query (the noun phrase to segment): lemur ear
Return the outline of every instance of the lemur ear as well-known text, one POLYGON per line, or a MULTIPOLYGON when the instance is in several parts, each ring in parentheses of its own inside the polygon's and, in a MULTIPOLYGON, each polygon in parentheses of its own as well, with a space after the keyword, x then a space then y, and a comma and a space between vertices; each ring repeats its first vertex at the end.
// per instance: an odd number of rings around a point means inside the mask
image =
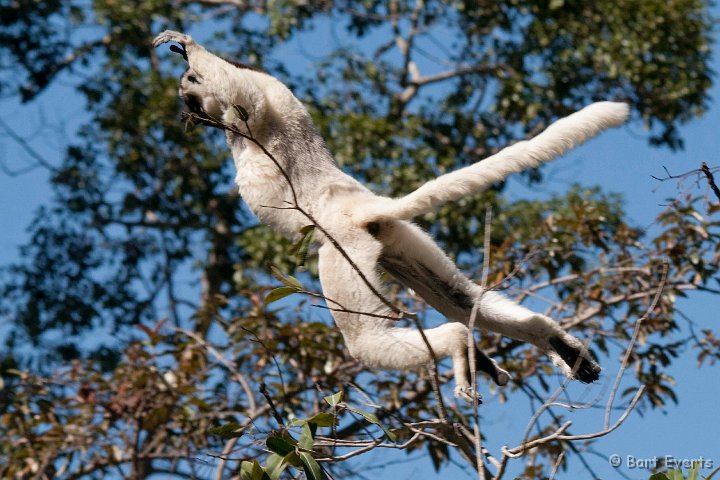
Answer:
POLYGON ((177 53, 181 55, 185 61, 188 61, 188 59, 186 51, 183 47, 179 46, 172 44, 174 45, 170 45, 169 49, 173 52, 177 53))

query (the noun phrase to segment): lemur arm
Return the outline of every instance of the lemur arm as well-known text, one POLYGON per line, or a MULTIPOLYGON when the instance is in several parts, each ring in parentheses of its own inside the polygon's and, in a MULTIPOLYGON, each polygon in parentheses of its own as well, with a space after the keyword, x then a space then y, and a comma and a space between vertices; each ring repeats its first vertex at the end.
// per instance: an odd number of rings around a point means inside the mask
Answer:
POLYGON ((184 50, 184 56, 187 60, 190 67, 196 74, 204 80, 213 84, 220 94, 224 88, 229 86, 230 81, 236 73, 237 67, 208 51, 202 46, 196 43, 190 35, 168 30, 166 30, 157 36, 153 41, 153 47, 157 48, 160 45, 164 43, 173 42, 180 44, 184 50))
MULTIPOLYGON (((233 112, 233 105, 239 106, 246 110, 251 124, 262 124, 265 111, 266 100, 263 92, 259 86, 267 75, 247 68, 241 68, 213 54, 197 43, 189 35, 169 30, 165 30, 153 40, 153 48, 168 42, 176 42, 184 48, 183 56, 187 59, 191 72, 197 79, 197 83, 202 85, 202 92, 201 99, 205 104, 204 113, 214 121, 226 123, 233 123, 232 119, 227 117, 227 112, 233 112), (216 108, 212 108, 211 100, 214 100, 216 108)), ((188 85, 185 91, 185 95, 192 95, 194 86, 188 85)))
POLYGON ((626 103, 606 102, 597 102, 553 123, 543 132, 530 140, 519 142, 504 149, 496 154, 470 166, 448 173, 426 183, 412 193, 398 199, 379 198, 359 211, 355 222, 362 225, 372 222, 392 219, 409 220, 419 215, 430 213, 445 203, 455 201, 479 192, 515 173, 542 165, 563 154, 609 128, 618 126, 625 122, 629 113, 629 107, 626 103))

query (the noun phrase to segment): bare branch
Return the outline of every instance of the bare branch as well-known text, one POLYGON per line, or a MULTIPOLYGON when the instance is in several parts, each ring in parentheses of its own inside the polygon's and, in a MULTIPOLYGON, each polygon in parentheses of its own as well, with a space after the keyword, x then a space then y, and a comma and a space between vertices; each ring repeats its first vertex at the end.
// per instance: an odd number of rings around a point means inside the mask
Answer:
POLYGON ((226 358, 203 338, 195 332, 174 327, 172 329, 193 339, 199 345, 214 357, 226 368, 231 375, 233 379, 239 383, 245 392, 248 402, 248 416, 254 416, 257 411, 257 404, 252 390, 248 382, 238 369, 237 365, 232 361, 226 358))
POLYGON ((553 480, 555 478, 555 474, 557 473, 558 468, 562 462, 563 459, 565 455, 565 451, 561 452, 556 461, 553 467, 549 480, 553 480))
POLYGON ((643 384, 638 390, 621 417, 611 426, 598 432, 581 435, 561 435, 557 437, 559 440, 570 441, 586 440, 601 437, 606 435, 617 429, 622 424, 629 414, 634 408, 641 397, 645 390, 645 386, 643 384))
POLYGON ((429 373, 431 385, 437 401, 440 420, 447 423, 448 415, 444 403, 440 387, 440 383, 438 375, 438 359, 425 333, 419 318, 415 317, 414 322, 428 351, 431 361, 427 368, 429 373))
POLYGON ((666 174, 666 177, 660 177, 652 176, 652 178, 661 182, 664 182, 668 180, 677 180, 679 189, 684 180, 690 177, 697 177, 693 184, 696 184, 700 182, 702 176, 704 176, 710 188, 719 201, 720 199, 720 189, 715 182, 714 173, 720 172, 720 167, 709 167, 705 161, 703 161, 700 168, 692 170, 676 175, 671 174, 667 168, 663 167, 666 174))
POLYGON ((17 170, 13 170, 6 166, 4 162, 0 160, 0 167, 8 176, 17 176, 28 172, 37 168, 42 167, 51 172, 57 171, 55 167, 45 160, 45 158, 30 145, 28 141, 15 131, 0 117, 0 126, 7 136, 11 138, 16 143, 25 151, 27 155, 33 159, 35 163, 17 170))
POLYGON ((628 365, 631 354, 637 341, 641 325, 655 309, 663 293, 667 278, 669 267, 668 263, 664 261, 660 282, 656 290, 656 294, 647 310, 645 314, 639 318, 635 323, 633 334, 625 352, 620 368, 618 372, 606 406, 604 422, 604 428, 608 430, 610 418, 611 409, 622 377, 628 365))
POLYGON ((261 393, 265 398, 269 406, 272 413, 274 419, 275 419, 279 426, 284 426, 284 422, 282 417, 279 413, 275 406, 274 402, 268 391, 265 383, 264 382, 260 384, 260 389, 259 389, 261 393))
MULTIPOLYGON (((474 336, 474 329, 478 313, 479 302, 480 298, 476 299, 472 309, 468 325, 468 337, 467 342, 469 365, 471 376, 471 393, 473 400, 472 404, 473 410, 473 440, 475 448, 475 459, 479 480, 485 480, 487 476, 482 457, 482 442, 480 430, 479 404, 477 390, 477 367, 476 350, 474 336)), ((489 269, 491 231, 492 223, 492 209, 488 206, 485 214, 483 264, 481 280, 482 292, 486 290, 488 281, 489 269)))
POLYGON ((702 173, 704 174, 707 179, 709 185, 716 197, 720 200, 720 190, 715 182, 715 179, 706 162, 702 162, 701 169, 702 173))

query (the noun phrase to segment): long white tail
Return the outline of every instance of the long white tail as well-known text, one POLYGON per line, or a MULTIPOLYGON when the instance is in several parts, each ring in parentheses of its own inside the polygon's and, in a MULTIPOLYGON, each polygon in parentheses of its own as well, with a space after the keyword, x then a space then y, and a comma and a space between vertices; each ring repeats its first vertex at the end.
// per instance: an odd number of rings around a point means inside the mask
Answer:
POLYGON ((479 192, 515 173, 538 166, 562 155, 572 148, 584 142, 609 128, 618 126, 625 122, 629 114, 629 107, 626 103, 606 102, 598 102, 590 105, 579 111, 557 121, 540 134, 528 141, 521 141, 502 150, 496 154, 472 165, 441 176, 428 182, 407 196, 397 199, 380 201, 369 206, 361 212, 363 223, 390 218, 408 220, 419 215, 431 212, 441 205, 479 192))

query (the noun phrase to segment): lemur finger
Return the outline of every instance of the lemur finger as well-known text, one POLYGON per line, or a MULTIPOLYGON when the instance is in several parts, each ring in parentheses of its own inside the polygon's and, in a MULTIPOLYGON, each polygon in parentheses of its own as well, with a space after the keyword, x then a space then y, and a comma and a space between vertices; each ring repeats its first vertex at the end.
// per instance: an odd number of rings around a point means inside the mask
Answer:
POLYGON ((456 398, 460 398, 467 402, 472 404, 475 399, 477 398, 478 404, 482 404, 482 395, 478 392, 473 392, 470 386, 462 387, 457 385, 454 390, 454 395, 456 398))
POLYGON ((165 30, 165 31, 156 36, 152 44, 155 49, 160 45, 169 42, 175 42, 181 45, 186 46, 193 42, 192 38, 188 35, 178 32, 170 30, 165 30))

